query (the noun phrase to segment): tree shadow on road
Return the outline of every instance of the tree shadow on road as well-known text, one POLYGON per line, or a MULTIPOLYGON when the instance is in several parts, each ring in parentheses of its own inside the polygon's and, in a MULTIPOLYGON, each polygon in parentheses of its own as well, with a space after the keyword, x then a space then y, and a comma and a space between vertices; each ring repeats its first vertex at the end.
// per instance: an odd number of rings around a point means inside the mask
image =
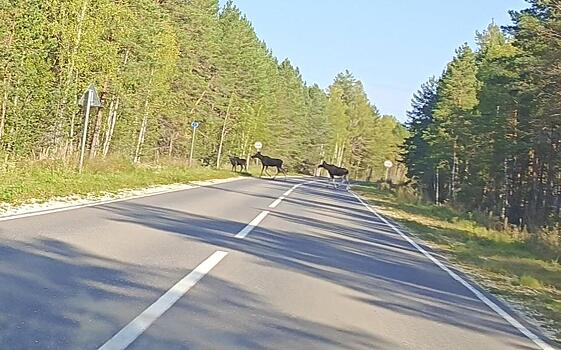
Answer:
POLYGON ((395 349, 395 346, 379 338, 358 329, 341 329, 325 323, 314 322, 293 316, 283 311, 274 308, 260 296, 240 286, 216 277, 210 274, 194 290, 190 291, 188 297, 183 298, 134 343, 130 350, 141 349, 299 349, 359 349, 368 350, 395 349))
POLYGON ((134 274, 146 273, 139 266, 92 255, 63 242, 50 239, 41 239, 28 243, 8 242, 0 247, 2 262, 0 268, 0 349, 76 349, 92 348, 100 335, 105 336, 110 335, 120 325, 119 314, 132 304, 145 303, 160 292, 150 286, 135 282, 134 274), (118 301, 112 311, 106 308, 108 300, 118 301))
POLYGON ((366 307, 373 307, 440 324, 446 324, 465 331, 504 337, 504 341, 516 340, 513 348, 527 346, 528 342, 517 331, 484 305, 467 290, 413 249, 395 233, 378 221, 349 196, 327 193, 322 186, 311 186, 305 190, 306 199, 295 199, 285 204, 288 208, 274 212, 244 240, 235 239, 232 227, 244 227, 243 223, 210 216, 203 216, 131 203, 120 203, 102 208, 116 216, 112 220, 131 223, 178 235, 223 249, 240 252, 257 257, 265 264, 333 283, 363 294, 358 300, 366 307), (343 211, 339 219, 333 220, 336 211, 343 211))
MULTIPOLYGON (((163 289, 139 282, 139 275, 145 276, 152 273, 142 266, 96 256, 63 242, 50 239, 43 239, 28 243, 16 243, 0 246, 0 255, 3 260, 0 271, 0 349, 96 349, 153 302, 177 281, 169 280, 169 286, 163 289)), ((213 344, 221 344, 220 348, 277 349, 279 343, 288 338, 296 348, 336 349, 343 348, 368 349, 382 349, 383 341, 357 330, 340 330, 327 325, 295 318, 271 307, 256 295, 228 282, 209 275, 200 286, 196 298, 184 298, 165 315, 165 329, 159 329, 159 321, 130 348, 147 349, 208 349, 213 344), (198 321, 189 323, 189 333, 193 335, 186 340, 185 317, 186 313, 198 321), (234 312, 217 322, 217 315, 225 316, 222 309, 225 305, 234 312), (229 327, 236 324, 240 327, 229 327)), ((158 271, 157 275, 166 275, 167 271, 158 271)))

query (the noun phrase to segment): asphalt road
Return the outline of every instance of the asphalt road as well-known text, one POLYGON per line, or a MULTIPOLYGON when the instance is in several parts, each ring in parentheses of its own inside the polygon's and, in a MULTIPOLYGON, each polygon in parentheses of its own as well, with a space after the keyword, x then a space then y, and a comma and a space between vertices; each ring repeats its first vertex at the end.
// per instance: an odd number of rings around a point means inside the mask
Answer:
MULTIPOLYGON (((308 179, 274 180, 249 179, 111 204, 0 222, 0 349, 97 349, 104 345, 106 349, 155 349, 483 349, 487 350, 536 349, 540 347, 485 304, 471 291, 422 254, 403 237, 365 207, 349 192, 331 189, 323 182, 302 184, 308 179)), ((509 314, 508 309, 490 296, 482 294, 509 314)), ((522 326, 540 336, 532 327, 522 322, 522 326)))

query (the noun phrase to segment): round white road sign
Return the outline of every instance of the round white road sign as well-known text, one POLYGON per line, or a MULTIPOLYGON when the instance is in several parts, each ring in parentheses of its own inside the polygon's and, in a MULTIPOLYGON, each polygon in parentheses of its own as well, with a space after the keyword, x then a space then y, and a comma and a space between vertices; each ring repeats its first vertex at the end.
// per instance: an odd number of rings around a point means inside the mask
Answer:
POLYGON ((260 142, 255 142, 254 147, 258 150, 260 150, 262 147, 262 143, 260 142))
POLYGON ((393 165, 392 161, 388 160, 387 159, 384 163, 384 166, 387 168, 391 168, 393 165))

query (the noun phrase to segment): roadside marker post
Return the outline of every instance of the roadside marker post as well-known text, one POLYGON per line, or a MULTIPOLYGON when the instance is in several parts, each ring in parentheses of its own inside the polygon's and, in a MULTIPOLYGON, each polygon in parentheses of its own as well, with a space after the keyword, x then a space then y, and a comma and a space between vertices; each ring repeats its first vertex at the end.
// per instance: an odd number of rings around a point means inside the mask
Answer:
POLYGON ((192 165, 192 161, 195 143, 196 133, 196 131, 199 126, 199 122, 195 121, 194 120, 191 124, 191 127, 193 131, 189 159, 189 167, 193 166, 192 165))
POLYGON ((385 182, 387 182, 388 181, 389 171, 392 166, 393 166, 393 162, 389 160, 386 160, 384 163, 384 167, 386 168, 385 177, 385 182))
MULTIPOLYGON (((255 142, 254 146, 258 153, 259 152, 260 152, 263 146, 263 145, 260 141, 256 141, 258 142, 255 142)), ((258 165, 258 161, 259 160, 255 159, 255 165, 258 165)))

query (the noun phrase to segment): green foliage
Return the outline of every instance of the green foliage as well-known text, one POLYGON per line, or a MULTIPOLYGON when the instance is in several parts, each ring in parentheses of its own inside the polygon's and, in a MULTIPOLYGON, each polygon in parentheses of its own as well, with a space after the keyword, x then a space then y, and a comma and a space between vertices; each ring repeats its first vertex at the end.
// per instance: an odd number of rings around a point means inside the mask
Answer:
POLYGON ((406 187, 400 187, 393 191, 384 191, 374 186, 362 186, 355 190, 363 196, 383 214, 397 221, 418 237, 422 239, 441 254, 445 255, 452 263, 459 265, 481 284, 494 293, 522 303, 535 314, 540 314, 545 323, 556 337, 561 340, 561 304, 561 264, 544 251, 535 247, 531 238, 514 231, 508 232, 493 229, 493 224, 497 221, 487 216, 480 216, 475 212, 466 212, 444 205, 435 205, 413 198, 405 192, 406 187))
POLYGON ((75 102, 91 83, 96 84, 104 107, 91 113, 86 142, 89 162, 113 156, 127 158, 134 163, 158 161, 162 156, 185 160, 189 156, 193 134, 189 124, 194 120, 199 121, 194 151, 195 161, 219 167, 229 153, 248 158, 256 140, 264 144, 264 153, 283 158, 289 169, 311 173, 319 161, 328 158, 337 147, 336 162, 353 168, 353 176, 365 177, 368 169, 379 169, 383 159, 396 159, 396 145, 400 143, 403 135, 396 120, 380 122, 378 113, 367 99, 360 82, 347 72, 339 75, 329 93, 305 83, 298 69, 287 59, 279 63, 265 44, 257 36, 250 22, 230 0, 220 9, 218 0, 115 1, 105 0, 55 0, 47 1, 10 0, 0 2, 0 149, 4 162, 28 160, 60 160, 68 162, 76 157, 83 132, 84 115, 75 102), (340 96, 331 90, 340 89, 340 96))
POLYGON ((412 179, 415 179, 420 186, 422 191, 428 194, 431 200, 436 200, 436 165, 435 161, 431 155, 431 149, 426 137, 434 121, 433 112, 437 99, 437 89, 438 83, 433 77, 428 80, 414 96, 412 102, 412 110, 407 113, 409 120, 407 124, 407 128, 410 134, 406 139, 403 146, 404 156, 404 162, 407 167, 407 176, 412 179))
POLYGON ((409 229, 447 253, 493 291, 517 300, 544 316, 558 336, 561 323, 561 269, 559 262, 561 255, 561 179, 559 175, 561 168, 561 101, 561 9, 555 2, 535 0, 527 10, 512 13, 514 23, 505 34, 494 23, 477 36, 477 52, 463 45, 440 79, 423 86, 414 98, 408 126, 411 136, 405 141, 404 156, 410 176, 425 195, 440 206, 427 205, 409 201, 401 202, 392 196, 377 198, 387 209, 386 214, 401 220, 409 229))
MULTIPOLYGON (((371 180, 383 178, 384 171, 383 162, 388 159, 398 164, 400 149, 399 148, 406 136, 406 129, 392 116, 381 116, 375 106, 370 103, 364 91, 362 83, 354 78, 349 71, 337 75, 333 83, 328 90, 328 100, 325 109, 329 126, 328 137, 324 138, 329 141, 324 146, 325 153, 323 157, 331 163, 348 167, 352 177, 371 180)), ((392 180, 398 181, 404 179, 403 169, 398 166, 393 169, 392 180)))
POLYGON ((522 275, 519 279, 522 286, 535 289, 539 289, 543 288, 542 283, 541 285, 540 281, 533 277, 528 275, 522 275))
POLYGON ((410 176, 430 198, 439 202, 448 202, 471 211, 483 212, 488 216, 500 219, 501 226, 506 229, 515 226, 539 239, 540 231, 554 232, 560 238, 561 206, 561 151, 561 98, 561 9, 556 2, 533 0, 529 9, 512 13, 513 24, 504 33, 493 23, 485 30, 477 35, 477 51, 473 52, 466 44, 460 47, 437 84, 436 91, 425 86, 414 99, 409 128, 411 135, 406 143, 404 155, 410 176))
POLYGON ((69 169, 67 165, 60 161, 48 161, 19 163, 17 168, 0 173, 0 202, 15 205, 26 203, 33 201, 39 202, 48 200, 54 197, 76 195, 87 195, 92 196, 110 193, 116 193, 125 189, 143 188, 156 185, 162 185, 174 183, 186 183, 191 181, 232 177, 232 173, 228 171, 207 169, 202 168, 190 169, 183 164, 171 161, 164 161, 156 166, 139 165, 133 166, 128 160, 117 158, 111 158, 102 161, 98 161, 85 168, 83 173, 79 174, 69 169))

